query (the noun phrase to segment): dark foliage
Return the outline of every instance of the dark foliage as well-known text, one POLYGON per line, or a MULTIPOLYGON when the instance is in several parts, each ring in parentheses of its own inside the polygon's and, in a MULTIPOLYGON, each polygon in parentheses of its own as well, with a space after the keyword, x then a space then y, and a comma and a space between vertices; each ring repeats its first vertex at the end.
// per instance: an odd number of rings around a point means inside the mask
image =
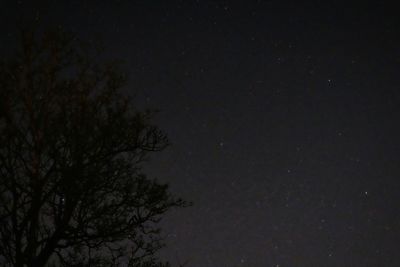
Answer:
POLYGON ((22 32, 22 44, 15 57, 0 62, 0 265, 8 266, 169 266, 158 261, 155 254, 163 245, 158 222, 170 208, 184 206, 185 202, 170 195, 167 186, 146 177, 140 170, 149 153, 163 150, 168 144, 167 138, 158 128, 151 124, 152 113, 139 111, 134 108, 130 100, 118 92, 125 83, 125 78, 114 64, 101 64, 93 60, 73 36, 57 30, 38 36, 29 31, 22 32))

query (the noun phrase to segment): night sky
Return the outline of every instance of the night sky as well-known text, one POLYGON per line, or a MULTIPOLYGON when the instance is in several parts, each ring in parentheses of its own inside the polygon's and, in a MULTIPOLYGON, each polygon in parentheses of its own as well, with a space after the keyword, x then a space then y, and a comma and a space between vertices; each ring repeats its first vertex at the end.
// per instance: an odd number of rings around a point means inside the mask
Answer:
POLYGON ((171 185, 172 192, 195 203, 192 207, 172 211, 163 221, 167 244, 160 256, 174 263, 188 261, 188 267, 390 267, 400 266, 400 163, 400 86, 400 23, 394 7, 381 4, 350 5, 321 1, 297 3, 293 1, 219 1, 41 1, 37 7, 27 1, 0 1, 1 54, 7 52, 15 41, 17 19, 36 18, 44 25, 61 26, 76 33, 82 39, 96 44, 100 40, 104 47, 104 57, 123 59, 130 78, 126 92, 135 96, 138 106, 160 109, 156 122, 169 136, 173 146, 153 157, 147 168, 148 173, 171 185))

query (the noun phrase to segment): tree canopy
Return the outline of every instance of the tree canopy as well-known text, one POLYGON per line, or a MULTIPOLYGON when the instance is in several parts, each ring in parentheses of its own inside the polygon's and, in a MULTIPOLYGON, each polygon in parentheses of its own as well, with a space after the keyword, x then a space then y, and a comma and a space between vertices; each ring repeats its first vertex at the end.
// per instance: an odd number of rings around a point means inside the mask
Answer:
POLYGON ((15 55, 0 62, 0 265, 6 266, 164 266, 154 254, 164 245, 158 222, 170 208, 186 206, 186 202, 171 195, 167 186, 147 177, 141 169, 151 152, 162 151, 168 144, 167 136, 152 121, 152 112, 137 110, 130 99, 120 92, 126 83, 126 76, 112 63, 105 63, 91 56, 75 37, 63 31, 55 30, 38 35, 30 31, 23 31, 20 46, 15 55))

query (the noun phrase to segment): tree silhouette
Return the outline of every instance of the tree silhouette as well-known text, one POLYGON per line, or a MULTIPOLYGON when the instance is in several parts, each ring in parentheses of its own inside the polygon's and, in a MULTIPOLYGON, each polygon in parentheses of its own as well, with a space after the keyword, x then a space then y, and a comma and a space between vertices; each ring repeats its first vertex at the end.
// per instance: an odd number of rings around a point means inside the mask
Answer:
POLYGON ((99 63, 73 36, 59 30, 36 35, 31 31, 22 31, 20 48, 15 56, 0 63, 0 265, 7 266, 169 266, 159 261, 155 254, 163 245, 158 222, 170 208, 186 206, 185 202, 170 195, 167 185, 161 184, 142 173, 141 169, 149 153, 163 150, 168 144, 167 138, 151 121, 153 112, 136 110, 129 99, 119 91, 125 84, 125 77, 114 64, 99 63))

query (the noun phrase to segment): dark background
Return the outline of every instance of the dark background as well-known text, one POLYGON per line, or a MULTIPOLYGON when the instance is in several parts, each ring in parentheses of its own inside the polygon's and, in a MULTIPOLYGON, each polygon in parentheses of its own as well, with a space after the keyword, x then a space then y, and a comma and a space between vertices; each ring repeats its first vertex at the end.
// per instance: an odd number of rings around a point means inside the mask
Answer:
POLYGON ((104 57, 124 59, 130 80, 125 92, 136 95, 138 106, 161 109, 156 121, 167 133, 173 144, 166 152, 154 156, 147 168, 150 174, 170 184, 174 193, 194 202, 194 207, 171 212, 163 222, 168 245, 160 255, 174 263, 188 260, 191 267, 233 267, 238 266, 261 267, 314 267, 322 266, 353 267, 400 266, 399 246, 400 236, 399 128, 400 106, 399 80, 400 54, 399 23, 395 8, 381 3, 353 5, 336 2, 248 1, 120 1, 0 1, 1 54, 8 54, 15 44, 17 21, 33 20, 42 25, 59 26, 75 32, 81 39, 97 44, 100 39, 104 46, 104 57))

